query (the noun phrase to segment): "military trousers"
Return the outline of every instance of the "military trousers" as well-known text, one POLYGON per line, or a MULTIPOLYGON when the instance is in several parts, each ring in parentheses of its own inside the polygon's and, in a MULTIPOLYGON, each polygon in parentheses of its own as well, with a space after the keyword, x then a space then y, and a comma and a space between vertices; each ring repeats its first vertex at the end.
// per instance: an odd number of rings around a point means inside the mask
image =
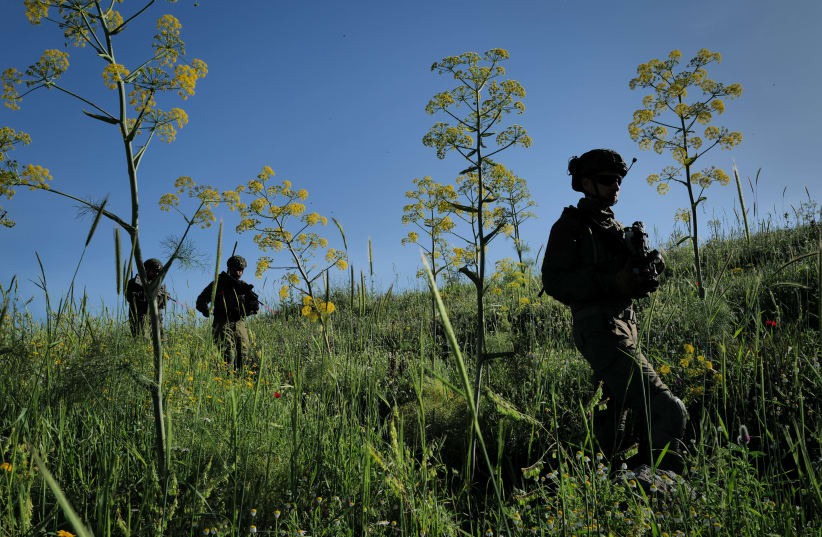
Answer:
MULTIPOLYGON (((135 337, 144 336, 148 333, 150 336, 150 319, 148 313, 134 313, 130 311, 128 321, 131 334, 135 337)), ((160 324, 160 333, 161 339, 165 339, 163 324, 163 318, 161 314, 158 320, 160 324)))
POLYGON ((574 343, 593 369, 595 381, 604 383, 603 393, 607 398, 605 410, 598 412, 594 420, 595 435, 605 456, 612 458, 634 441, 638 443, 639 451, 635 463, 654 464, 663 451, 668 450, 659 467, 680 473, 683 468, 681 452, 687 417, 685 406, 666 386, 647 359, 637 348, 637 327, 635 313, 630 308, 616 313, 605 309, 574 317, 574 343), (626 438, 629 414, 636 426, 633 434, 626 438))
POLYGON ((248 331, 244 319, 236 321, 214 321, 212 328, 212 333, 215 344, 221 349, 226 362, 236 370, 240 370, 247 360, 250 346, 248 331))

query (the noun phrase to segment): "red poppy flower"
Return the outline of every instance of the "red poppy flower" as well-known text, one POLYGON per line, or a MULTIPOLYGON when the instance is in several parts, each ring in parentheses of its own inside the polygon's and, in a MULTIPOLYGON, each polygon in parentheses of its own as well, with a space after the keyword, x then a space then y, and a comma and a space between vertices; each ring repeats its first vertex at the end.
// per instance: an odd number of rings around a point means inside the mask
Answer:
POLYGON ((275 391, 273 395, 275 396, 273 397, 277 399, 281 398, 281 393, 279 391, 275 391))

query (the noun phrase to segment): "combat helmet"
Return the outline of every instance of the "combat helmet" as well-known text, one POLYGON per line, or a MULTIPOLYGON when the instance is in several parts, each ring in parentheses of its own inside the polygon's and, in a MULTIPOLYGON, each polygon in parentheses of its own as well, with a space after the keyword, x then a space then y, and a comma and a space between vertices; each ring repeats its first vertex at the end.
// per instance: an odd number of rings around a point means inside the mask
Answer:
POLYGON ((162 262, 158 259, 154 258, 151 258, 144 261, 143 265, 145 272, 152 271, 161 272, 163 268, 162 262))
POLYGON ((237 255, 232 255, 227 261, 227 265, 228 269, 239 270, 243 270, 247 267, 247 263, 244 257, 237 255))
POLYGON ((584 177, 599 173, 613 173, 623 177, 627 174, 628 167, 622 157, 616 152, 610 149, 594 149, 584 153, 580 157, 574 156, 570 159, 568 166, 568 172, 572 179, 572 189, 579 192, 583 191, 581 182, 584 177))

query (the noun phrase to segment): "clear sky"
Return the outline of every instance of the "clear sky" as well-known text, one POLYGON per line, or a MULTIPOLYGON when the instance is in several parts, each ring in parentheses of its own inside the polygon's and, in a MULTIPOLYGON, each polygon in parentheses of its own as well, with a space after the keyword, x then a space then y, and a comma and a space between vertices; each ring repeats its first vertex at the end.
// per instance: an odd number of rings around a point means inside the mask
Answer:
MULTIPOLYGON (((715 81, 741 83, 745 92, 714 123, 743 132, 743 143, 730 151, 712 150, 699 163, 730 169, 735 160, 743 178, 753 178, 761 168, 758 185, 745 191, 747 205, 776 224, 803 201, 821 199, 818 155, 822 115, 819 23, 822 19, 822 1, 743 0, 674 2, 657 0, 613 1, 484 0, 464 1, 341 1, 183 0, 174 5, 158 0, 144 19, 126 32, 137 39, 120 54, 136 64, 145 55, 155 19, 168 11, 181 20, 188 58, 202 58, 210 69, 192 98, 180 103, 191 119, 173 144, 153 143, 140 167, 142 244, 146 256, 164 258, 162 239, 182 229, 180 217, 157 210, 157 200, 180 174, 226 189, 245 182, 266 165, 310 193, 309 209, 339 220, 346 231, 354 270, 368 272, 368 240, 373 242, 375 287, 416 287, 419 251, 399 243, 409 228, 399 222, 413 178, 429 175, 439 182, 451 182, 466 165, 457 154, 438 161, 434 150, 422 145, 421 138, 440 117, 429 116, 424 109, 431 95, 453 86, 450 78, 430 72, 431 63, 463 52, 508 49, 507 75, 526 87, 525 113, 516 119, 534 139, 531 149, 509 148, 498 159, 527 181, 539 216, 524 223, 524 238, 535 256, 562 207, 577 201, 566 172, 568 159, 594 147, 610 147, 637 161, 624 184, 616 216, 625 223, 643 219, 657 243, 667 239, 674 228, 674 211, 687 205, 685 190, 674 185, 667 196, 660 196, 643 179, 669 162, 650 151, 641 151, 629 138, 626 128, 645 93, 627 87, 637 65, 679 48, 686 60, 703 47, 722 53, 723 63, 708 68, 715 81)), ((39 91, 24 98, 21 111, 0 110, 0 124, 28 132, 34 141, 12 157, 50 168, 54 187, 81 197, 110 198, 109 209, 128 216, 129 202, 122 150, 115 130, 82 115, 79 103, 54 91, 39 91)), ((22 298, 37 317, 44 311, 36 252, 41 256, 52 300, 64 294, 80 259, 91 220, 78 217, 73 203, 48 193, 23 191, 1 204, 17 222, 15 229, 0 229, 0 281, 5 287, 16 274, 22 298)), ((0 2, 0 68, 26 69, 47 48, 65 48, 63 36, 52 25, 31 26, 25 18, 22 0, 0 2)), ((103 220, 80 265, 76 290, 86 290, 93 307, 121 308, 115 289, 113 223, 103 220)), ((81 94, 111 100, 99 74, 104 65, 90 50, 68 47, 71 65, 61 82, 81 94)), ((735 229, 736 188, 711 186, 701 212, 702 224, 714 218, 735 229)), ((180 301, 189 304, 211 277, 211 268, 172 272, 167 285, 180 301)), ((239 241, 238 251, 254 263, 259 255, 249 235, 236 236, 237 214, 224 212, 224 246, 239 241)), ((217 226, 193 235, 209 266, 215 262, 217 226)), ((278 274, 257 281, 250 269, 245 275, 274 303, 278 274)), ((491 244, 492 257, 514 256, 511 244, 500 239, 491 244)), ((338 243, 339 233, 330 223, 323 234, 338 243)), ((143 2, 125 0, 121 12, 143 2)))

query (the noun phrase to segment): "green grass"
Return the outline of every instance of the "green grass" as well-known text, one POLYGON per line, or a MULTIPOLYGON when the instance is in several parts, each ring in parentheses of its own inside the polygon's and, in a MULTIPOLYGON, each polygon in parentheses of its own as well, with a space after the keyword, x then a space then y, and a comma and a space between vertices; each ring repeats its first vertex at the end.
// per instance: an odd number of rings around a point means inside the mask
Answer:
MULTIPOLYGON (((335 290, 330 342, 334 352, 329 358, 319 326, 301 318, 296 307, 250 320, 255 367, 238 375, 226 370, 209 330, 192 312, 173 310, 166 317, 165 403, 170 451, 170 483, 161 483, 156 471, 151 400, 144 386, 153 373, 149 340, 132 340, 122 318, 89 315, 84 306, 62 299, 60 312, 39 323, 28 314, 11 289, 3 289, 0 333, 0 536, 55 535, 58 529, 81 535, 81 523, 96 535, 249 535, 253 525, 260 535, 503 535, 816 535, 822 530, 821 451, 822 438, 819 309, 819 230, 813 226, 801 226, 712 241, 705 246, 708 300, 697 299, 688 248, 670 248, 662 288, 639 304, 642 348, 674 392, 685 400, 690 411, 688 474, 669 494, 646 494, 629 473, 615 477, 593 447, 588 425, 598 396, 587 365, 572 346, 568 310, 545 296, 538 299, 536 280, 489 295, 489 351, 516 350, 515 355, 489 363, 478 419, 491 467, 481 457, 470 478, 467 448, 472 417, 458 363, 441 329, 432 339, 430 294, 417 291, 350 299, 350 289, 335 290)), ((475 366, 471 358, 472 288, 449 284, 441 292, 470 376, 475 366)))

